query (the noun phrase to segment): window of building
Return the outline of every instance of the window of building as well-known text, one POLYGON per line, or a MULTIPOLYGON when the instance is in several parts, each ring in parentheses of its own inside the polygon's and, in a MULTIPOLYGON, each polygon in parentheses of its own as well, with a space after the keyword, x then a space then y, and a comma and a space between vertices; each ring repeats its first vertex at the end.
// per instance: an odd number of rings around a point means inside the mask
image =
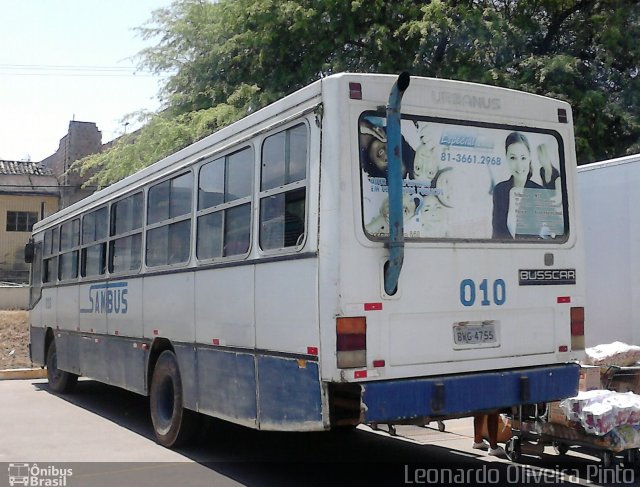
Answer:
POLYGON ((251 237, 251 195, 253 183, 254 157, 252 148, 248 147, 241 150, 202 165, 199 173, 198 190, 198 219, 196 251, 198 259, 202 260, 246 254, 249 250, 251 237))
POLYGON ((301 124, 266 138, 263 144, 262 151, 260 209, 260 247, 264 250, 272 250, 302 245, 305 233, 306 177, 308 137, 307 125, 301 124))
POLYGON ((185 264, 189 259, 190 254, 191 218, 191 207, 193 187, 193 177, 191 171, 158 184, 151 187, 148 194, 146 246, 146 265, 152 267, 175 264, 185 264))
POLYGON ((6 228, 6 232, 31 232, 34 224, 38 221, 38 212, 14 211, 7 211, 6 228))

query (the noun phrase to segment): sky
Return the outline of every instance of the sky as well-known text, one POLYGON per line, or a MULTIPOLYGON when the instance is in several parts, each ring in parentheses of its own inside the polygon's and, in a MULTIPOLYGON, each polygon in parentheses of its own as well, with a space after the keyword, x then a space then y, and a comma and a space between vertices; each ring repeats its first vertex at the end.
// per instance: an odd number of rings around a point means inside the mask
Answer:
POLYGON ((138 61, 132 58, 145 47, 154 45, 152 41, 144 41, 134 29, 141 26, 151 19, 151 11, 170 6, 172 0, 0 0, 0 116, 0 159, 40 161, 58 150, 59 140, 67 134, 70 120, 95 122, 102 133, 102 143, 107 142, 137 127, 132 124, 125 127, 122 120, 127 114, 140 110, 157 110, 160 105, 157 95, 162 82, 160 77, 136 69, 138 61))

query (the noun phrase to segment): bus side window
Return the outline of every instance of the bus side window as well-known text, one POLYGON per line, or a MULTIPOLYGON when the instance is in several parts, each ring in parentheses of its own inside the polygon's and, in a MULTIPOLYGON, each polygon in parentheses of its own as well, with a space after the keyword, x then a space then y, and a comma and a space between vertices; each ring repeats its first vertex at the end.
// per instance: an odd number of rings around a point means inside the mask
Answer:
POLYGON ((201 260, 232 256, 241 256, 249 252, 251 237, 251 196, 253 183, 254 161, 254 152, 250 146, 205 164, 200 168, 198 186, 198 207, 196 256, 201 260))
POLYGON ((264 141, 262 149, 261 197, 260 204, 260 248, 267 250, 299 246, 303 243, 305 230, 306 173, 307 161, 308 131, 306 125, 302 124, 268 137, 264 141))
POLYGON ((59 277, 60 281, 74 279, 78 277, 78 262, 79 252, 78 248, 80 243, 80 222, 79 218, 63 223, 60 230, 60 247, 61 253, 59 257, 59 277))
POLYGON ((50 258, 44 260, 43 273, 43 282, 46 283, 52 282, 56 282, 58 272, 58 268, 57 263, 58 259, 57 256, 50 258))
POLYGON ((193 177, 192 173, 188 172, 150 187, 148 192, 147 215, 147 225, 145 257, 146 266, 151 267, 173 264, 184 264, 189 260, 190 252, 191 216, 193 177))
POLYGON ((114 203, 111 207, 111 236, 113 237, 109 243, 109 268, 111 272, 138 271, 141 266, 142 220, 143 197, 141 191, 114 203))
POLYGON ((106 270, 106 249, 107 245, 106 240, 108 236, 108 208, 104 207, 83 216, 82 223, 81 242, 83 246, 81 253, 81 267, 80 271, 82 277, 100 276, 105 274, 106 270))
POLYGON ((44 241, 42 278, 42 282, 45 283, 56 282, 58 274, 58 254, 59 250, 58 241, 59 243, 58 237, 59 227, 55 227, 45 232, 44 241))
POLYGON ((250 235, 251 209, 250 204, 246 204, 231 208, 225 214, 224 242, 224 247, 223 251, 225 256, 244 254, 248 251, 250 243, 250 235))
POLYGON ((34 256, 31 267, 31 273, 30 280, 31 284, 30 289, 30 297, 29 301, 31 310, 41 297, 42 292, 43 272, 42 274, 43 266, 43 258, 42 254, 43 246, 43 241, 38 242, 35 242, 34 249, 34 256))

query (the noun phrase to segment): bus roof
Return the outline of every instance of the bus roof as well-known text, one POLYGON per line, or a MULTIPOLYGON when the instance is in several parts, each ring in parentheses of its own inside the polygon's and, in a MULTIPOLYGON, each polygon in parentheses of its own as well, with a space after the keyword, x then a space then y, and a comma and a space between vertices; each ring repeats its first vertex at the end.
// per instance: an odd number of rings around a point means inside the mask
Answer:
MULTIPOLYGON (((349 81, 365 83, 372 88, 366 92, 375 94, 376 100, 391 87, 397 76, 389 74, 349 73, 344 72, 332 75, 317 81, 241 119, 115 183, 106 187, 36 223, 33 228, 33 232, 39 232, 59 222, 123 196, 146 184, 198 161, 209 157, 243 140, 247 135, 247 131, 267 122, 282 113, 300 108, 302 111, 315 101, 320 102, 324 85, 337 84, 349 81), (376 89, 373 85, 378 85, 380 89, 376 89)), ((419 77, 412 77, 412 80, 430 83, 440 98, 437 103, 452 113, 468 110, 471 102, 479 98, 479 94, 499 96, 514 104, 503 103, 507 107, 500 107, 516 120, 526 116, 514 99, 526 97, 536 104, 539 119, 544 120, 556 115, 555 107, 566 108, 570 118, 570 105, 559 100, 510 89, 461 81, 419 77), (449 96, 465 92, 464 97, 449 96), (553 109, 542 110, 543 105, 553 109)), ((427 95, 419 90, 409 91, 405 96, 405 106, 422 106, 427 95)), ((434 104, 434 95, 432 94, 429 104, 434 104)))

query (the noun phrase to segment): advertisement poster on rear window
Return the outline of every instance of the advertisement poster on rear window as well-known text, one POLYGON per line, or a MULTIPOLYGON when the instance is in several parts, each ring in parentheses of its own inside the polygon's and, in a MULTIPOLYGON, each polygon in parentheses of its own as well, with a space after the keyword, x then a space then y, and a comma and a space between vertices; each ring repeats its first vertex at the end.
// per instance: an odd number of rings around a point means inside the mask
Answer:
MULTIPOLYGON (((563 160, 558 136, 549 132, 505 129, 506 128, 444 123, 414 117, 401 120, 404 233, 407 239, 434 239, 556 241, 565 241, 568 227, 563 196, 563 160)), ((366 233, 373 239, 383 239, 389 235, 386 139, 385 118, 373 113, 364 113, 359 120, 359 145, 363 206, 363 223, 366 233)))

